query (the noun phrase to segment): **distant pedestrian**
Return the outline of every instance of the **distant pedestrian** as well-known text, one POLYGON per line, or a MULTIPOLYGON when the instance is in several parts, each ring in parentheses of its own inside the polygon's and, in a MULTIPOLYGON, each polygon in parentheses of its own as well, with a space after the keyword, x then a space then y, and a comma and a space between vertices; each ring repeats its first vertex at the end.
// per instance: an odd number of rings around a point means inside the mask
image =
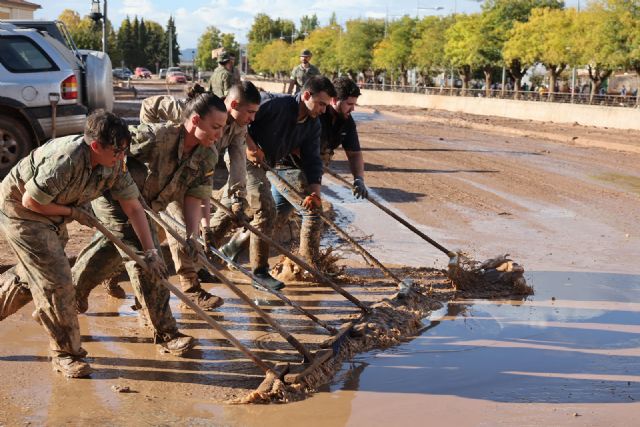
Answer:
POLYGON ((293 69, 291 73, 289 85, 287 92, 288 94, 297 93, 299 92, 309 78, 321 74, 317 67, 310 63, 310 59, 312 56, 311 50, 305 49, 300 54, 300 64, 293 69), (295 85, 295 91, 293 90, 295 85))
POLYGON ((228 52, 222 52, 218 58, 218 66, 214 71, 209 81, 209 91, 211 92, 220 98, 224 98, 228 94, 229 90, 234 83, 233 66, 234 62, 232 61, 231 56, 228 52))

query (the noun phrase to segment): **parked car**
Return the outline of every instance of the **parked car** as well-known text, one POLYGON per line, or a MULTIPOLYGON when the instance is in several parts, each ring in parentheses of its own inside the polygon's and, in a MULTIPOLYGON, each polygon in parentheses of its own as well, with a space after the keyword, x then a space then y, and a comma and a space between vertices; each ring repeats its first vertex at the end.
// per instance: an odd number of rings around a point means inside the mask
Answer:
POLYGON ((110 111, 113 106, 112 72, 110 59, 106 53, 76 49, 71 36, 62 23, 55 21, 20 21, 0 20, 0 128, 0 178, 4 177, 17 162, 34 148, 52 137, 82 133, 88 112, 94 109, 103 108, 110 111))
POLYGON ((187 82, 186 76, 180 71, 172 71, 167 73, 166 81, 168 84, 185 83, 187 82))
POLYGON ((179 67, 170 67, 167 69, 167 73, 175 71, 180 72, 182 72, 182 69, 179 67))
POLYGON ((133 75, 133 74, 130 69, 126 68, 114 68, 113 71, 113 77, 123 80, 125 80, 130 79, 133 75))
POLYGON ((135 70, 135 76, 139 78, 140 79, 147 78, 151 78, 151 72, 147 69, 143 67, 136 67, 135 70))
POLYGON ((160 68, 159 71, 159 79, 166 79, 167 69, 165 68, 160 68))

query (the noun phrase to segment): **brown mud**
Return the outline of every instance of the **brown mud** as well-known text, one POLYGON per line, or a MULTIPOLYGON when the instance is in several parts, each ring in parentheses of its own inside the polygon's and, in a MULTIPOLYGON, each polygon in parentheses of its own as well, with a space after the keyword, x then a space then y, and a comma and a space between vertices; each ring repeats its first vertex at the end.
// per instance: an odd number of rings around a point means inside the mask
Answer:
MULTIPOLYGON (((630 132, 483 117, 476 127, 470 125, 481 119, 468 115, 397 108, 393 115, 375 114, 377 120, 363 120, 358 124, 367 167, 366 181, 374 194, 448 248, 464 250, 479 261, 506 251, 529 271, 614 272, 631 275, 638 271, 628 260, 640 257, 636 230, 640 206, 632 185, 638 178, 635 151, 618 151, 619 146, 640 146, 640 137, 630 132), (600 141, 598 146, 577 146, 579 139, 600 141)), ((264 374, 190 312, 180 308, 174 297, 170 303, 182 331, 196 337, 199 343, 187 360, 157 354, 147 333, 139 327, 129 286, 125 284, 129 299, 122 301, 107 297, 100 288, 91 296, 89 312, 79 317, 83 339, 95 372, 90 380, 67 381, 51 372, 44 332, 31 318, 32 304, 0 323, 0 378, 0 424, 97 424, 182 424, 281 425, 283 415, 293 422, 321 425, 325 423, 387 425, 390 420, 376 408, 388 408, 386 414, 409 424, 423 423, 424 408, 429 407, 432 419, 443 419, 458 425, 494 424, 501 419, 514 424, 540 423, 571 424, 587 413, 594 422, 629 420, 633 406, 556 405, 568 418, 560 418, 549 405, 496 402, 484 394, 475 399, 448 394, 448 381, 423 380, 434 388, 427 394, 401 396, 387 383, 375 383, 360 394, 357 387, 334 393, 322 386, 310 399, 273 410, 257 406, 227 406, 220 403, 246 396, 262 382, 264 374), (462 405, 467 413, 477 415, 475 423, 456 409, 462 405)), ((361 237, 365 246, 401 277, 414 277, 429 304, 461 297, 442 276, 449 258, 424 243, 408 237, 394 222, 344 197, 345 206, 335 208, 348 220, 357 219, 348 231, 361 237)), ((205 286, 225 299, 225 305, 211 315, 269 363, 300 363, 301 357, 230 292, 219 285, 205 286)), ((338 328, 345 319, 358 318, 359 310, 330 289, 304 282, 293 282, 284 293, 338 328)), ((269 295, 252 289, 245 278, 234 272, 230 275, 253 299, 313 350, 320 349, 328 334, 269 295)), ((369 304, 388 304, 397 288, 357 257, 341 261, 352 281, 343 281, 345 288, 369 304)), ((92 231, 72 224, 68 255, 74 256, 90 238, 92 231)), ((569 299, 555 304, 550 297, 533 305, 560 310, 582 305, 569 299)), ((10 265, 16 261, 4 242, 0 240, 0 265, 10 265)), ((340 151, 332 168, 347 175, 348 165, 340 151)), ((339 184, 325 179, 325 188, 330 196, 339 184)), ((598 301, 597 306, 620 310, 620 304, 598 301)), ((630 300, 625 307, 637 311, 637 300, 630 300)), ((407 382, 407 393, 420 388, 407 382)), ((502 306, 522 304, 504 299, 502 306)), ((468 295, 464 298, 484 298, 492 295, 468 295)), ((451 319, 462 315, 451 310, 451 319)), ((473 377, 460 378, 465 385, 473 377)))

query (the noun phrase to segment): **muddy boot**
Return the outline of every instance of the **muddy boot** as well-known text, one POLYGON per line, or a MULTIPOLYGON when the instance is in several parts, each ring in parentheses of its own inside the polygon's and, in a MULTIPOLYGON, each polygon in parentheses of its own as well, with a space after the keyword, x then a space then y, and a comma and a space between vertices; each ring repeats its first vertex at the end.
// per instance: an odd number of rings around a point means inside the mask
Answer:
POLYGON ((52 359, 52 367, 54 371, 62 373, 67 378, 81 378, 89 376, 92 373, 92 369, 88 363, 81 357, 77 356, 54 356, 52 359))
POLYGON ((116 277, 113 277, 107 280, 102 283, 105 289, 105 292, 111 297, 118 299, 126 299, 126 293, 122 287, 120 286, 118 281, 116 277))
POLYGON ((272 277, 268 271, 268 267, 263 269, 259 269, 254 272, 254 276, 260 280, 260 282, 253 280, 251 285, 255 288, 259 290, 264 290, 264 287, 277 291, 283 289, 286 285, 282 282, 272 277))
MULTIPOLYGON (((183 291, 188 298, 204 310, 212 310, 221 306, 225 302, 222 298, 209 293, 202 288, 197 277, 193 277, 181 276, 180 281, 183 291)), ((186 304, 182 303, 181 308, 189 308, 186 304)))
POLYGON ((177 332, 167 337, 161 342, 156 342, 157 349, 161 353, 167 353, 171 354, 175 356, 182 356, 194 347, 194 341, 193 337, 177 332))
MULTIPOLYGON (((246 245, 248 243, 251 236, 251 232, 247 230, 243 230, 236 233, 227 244, 223 245, 219 250, 226 256, 231 259, 235 262, 246 245)), ((227 265, 231 268, 234 268, 230 265, 227 265)))
POLYGON ((17 311, 32 300, 31 293, 25 284, 20 282, 19 277, 13 273, 14 268, 7 271, 0 276, 0 321, 6 318, 17 311))
POLYGON ((203 268, 204 269, 200 269, 197 273, 198 279, 200 282, 211 283, 221 283, 221 280, 217 277, 209 272, 208 270, 203 268))

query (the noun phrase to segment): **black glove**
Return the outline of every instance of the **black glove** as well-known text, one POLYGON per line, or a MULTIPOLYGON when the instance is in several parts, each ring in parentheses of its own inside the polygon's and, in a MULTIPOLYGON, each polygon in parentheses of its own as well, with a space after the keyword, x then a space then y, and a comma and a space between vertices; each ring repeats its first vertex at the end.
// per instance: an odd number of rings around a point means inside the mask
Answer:
POLYGON ((364 183, 364 178, 359 176, 354 179, 353 184, 352 190, 353 194, 356 198, 360 198, 364 199, 368 197, 368 191, 364 183))
POLYGON ((91 228, 95 228, 92 220, 88 212, 82 208, 78 207, 70 207, 71 211, 69 217, 79 223, 86 226, 91 228))
POLYGON ((167 279, 168 273, 167 268, 164 262, 158 253, 157 249, 149 249, 144 252, 144 260, 148 267, 148 271, 147 272, 151 280, 155 282, 167 279))

